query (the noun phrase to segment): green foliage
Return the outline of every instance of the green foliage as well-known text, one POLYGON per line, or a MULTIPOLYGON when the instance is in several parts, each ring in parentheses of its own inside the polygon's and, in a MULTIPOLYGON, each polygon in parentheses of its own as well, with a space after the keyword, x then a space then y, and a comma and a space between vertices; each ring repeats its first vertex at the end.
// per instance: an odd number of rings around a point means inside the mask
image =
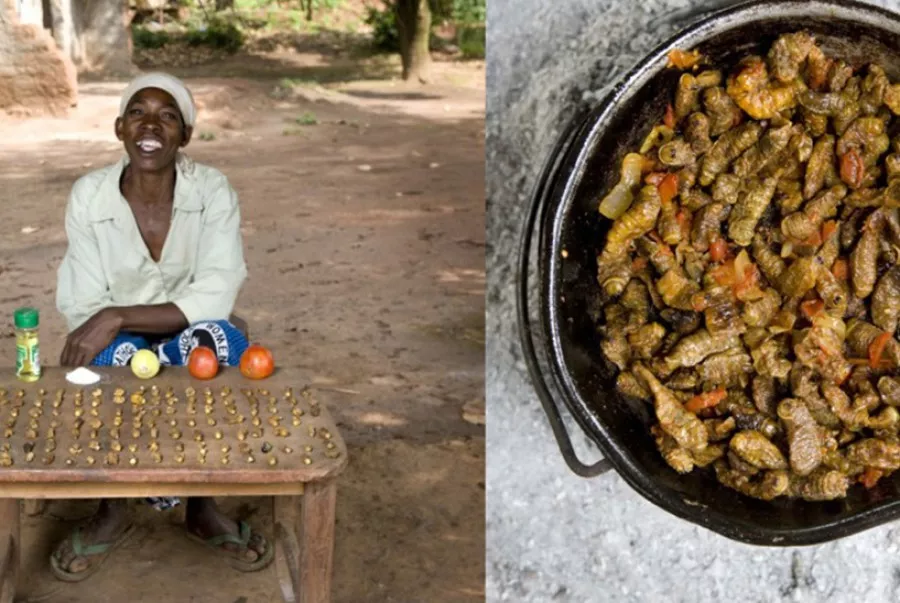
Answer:
POLYGON ((234 23, 214 16, 209 19, 205 25, 198 28, 191 28, 184 37, 190 45, 205 45, 231 52, 235 52, 243 46, 245 39, 243 32, 234 23))
POLYGON ((135 48, 142 49, 155 49, 163 47, 170 41, 170 35, 164 31, 155 32, 135 24, 132 28, 132 37, 135 48))
POLYGON ((297 124, 302 125, 318 125, 318 120, 314 113, 309 112, 305 112, 295 120, 297 124))
POLYGON ((367 6, 367 13, 364 19, 364 23, 372 28, 372 35, 374 46, 379 49, 388 52, 395 52, 399 51, 399 35, 396 20, 396 16, 392 7, 385 2, 380 9, 371 5, 367 6))
POLYGON ((453 21, 463 24, 484 24, 486 20, 486 0, 453 0, 453 4, 451 16, 453 21))
MULTIPOLYGON (((428 0, 432 16, 432 23, 436 25, 448 21, 458 24, 464 33, 457 41, 464 55, 473 57, 484 56, 484 25, 486 15, 485 0, 428 0)), ((399 52, 399 36, 393 4, 393 0, 383 0, 380 7, 368 5, 364 23, 372 28, 372 39, 376 48, 389 52, 399 52)))
POLYGON ((466 25, 460 27, 457 32, 457 43, 464 58, 473 59, 485 59, 485 25, 466 25))

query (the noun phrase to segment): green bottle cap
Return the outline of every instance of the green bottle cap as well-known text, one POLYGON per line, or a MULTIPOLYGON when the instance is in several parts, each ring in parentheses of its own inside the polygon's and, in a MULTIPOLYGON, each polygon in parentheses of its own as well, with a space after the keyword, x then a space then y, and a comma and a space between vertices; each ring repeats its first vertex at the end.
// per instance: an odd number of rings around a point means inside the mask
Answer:
POLYGON ((37 309, 29 307, 23 307, 15 310, 14 315, 15 328, 21 328, 28 329, 37 327, 39 323, 39 312, 37 309))

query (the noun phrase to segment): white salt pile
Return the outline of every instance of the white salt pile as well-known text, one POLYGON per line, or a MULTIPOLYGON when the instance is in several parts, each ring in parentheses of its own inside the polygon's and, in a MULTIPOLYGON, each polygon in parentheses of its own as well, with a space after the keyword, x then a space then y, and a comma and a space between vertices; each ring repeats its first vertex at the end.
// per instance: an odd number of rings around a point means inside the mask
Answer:
POLYGON ((100 376, 92 371, 83 367, 80 367, 66 374, 66 378, 68 382, 78 385, 88 385, 96 383, 100 380, 100 376))

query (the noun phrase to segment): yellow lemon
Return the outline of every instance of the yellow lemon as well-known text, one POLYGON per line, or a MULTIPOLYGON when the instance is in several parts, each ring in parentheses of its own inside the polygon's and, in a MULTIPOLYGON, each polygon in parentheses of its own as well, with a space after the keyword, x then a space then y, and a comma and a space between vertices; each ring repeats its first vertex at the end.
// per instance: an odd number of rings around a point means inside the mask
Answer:
POLYGON ((154 377, 159 372, 160 366, 159 360, 157 354, 152 351, 147 349, 143 349, 136 352, 132 357, 130 364, 132 371, 138 378, 147 379, 154 377))

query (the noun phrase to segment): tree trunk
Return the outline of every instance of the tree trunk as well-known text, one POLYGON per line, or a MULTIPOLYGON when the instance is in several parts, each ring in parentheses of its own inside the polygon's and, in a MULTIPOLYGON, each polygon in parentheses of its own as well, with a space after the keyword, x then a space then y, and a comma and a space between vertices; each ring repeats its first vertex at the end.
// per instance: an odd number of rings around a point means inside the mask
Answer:
POLYGON ((431 59, 429 51, 429 42, 431 23, 431 16, 428 0, 396 0, 395 6, 403 71, 402 76, 404 80, 417 79, 422 83, 427 82, 431 59))
POLYGON ((313 19, 313 1, 315 0, 306 0, 307 12, 307 16, 306 14, 307 21, 312 21, 313 19))

